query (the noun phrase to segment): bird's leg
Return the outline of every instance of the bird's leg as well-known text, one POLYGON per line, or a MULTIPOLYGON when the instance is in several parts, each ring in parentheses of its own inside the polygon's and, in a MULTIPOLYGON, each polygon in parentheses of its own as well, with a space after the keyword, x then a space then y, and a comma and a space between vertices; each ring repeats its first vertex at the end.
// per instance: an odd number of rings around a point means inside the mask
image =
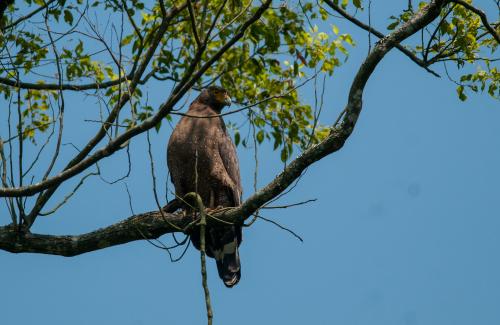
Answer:
POLYGON ((213 189, 210 189, 210 197, 208 207, 211 208, 215 206, 215 195, 213 189))

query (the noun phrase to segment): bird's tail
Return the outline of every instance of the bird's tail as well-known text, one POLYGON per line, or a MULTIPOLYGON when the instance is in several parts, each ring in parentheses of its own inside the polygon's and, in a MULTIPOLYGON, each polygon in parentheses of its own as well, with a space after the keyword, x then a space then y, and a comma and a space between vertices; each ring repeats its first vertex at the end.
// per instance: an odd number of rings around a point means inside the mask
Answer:
MULTIPOLYGON (((227 287, 232 287, 239 282, 241 275, 241 267, 238 248, 242 238, 242 231, 241 226, 221 226, 217 227, 206 227, 206 254, 210 257, 215 258, 219 276, 227 287)), ((194 232, 191 236, 191 240, 196 248, 200 250, 199 232, 194 232)))
POLYGON ((239 282, 241 275, 241 267, 238 248, 241 238, 238 234, 239 227, 231 226, 227 227, 218 227, 209 229, 209 234, 212 246, 210 247, 216 260, 217 267, 219 276, 227 287, 232 287, 239 282))
POLYGON ((232 287, 238 283, 240 279, 241 275, 241 268, 238 249, 237 244, 236 246, 236 240, 232 243, 226 244, 220 254, 216 253, 215 257, 219 276, 223 281, 226 287, 232 287))

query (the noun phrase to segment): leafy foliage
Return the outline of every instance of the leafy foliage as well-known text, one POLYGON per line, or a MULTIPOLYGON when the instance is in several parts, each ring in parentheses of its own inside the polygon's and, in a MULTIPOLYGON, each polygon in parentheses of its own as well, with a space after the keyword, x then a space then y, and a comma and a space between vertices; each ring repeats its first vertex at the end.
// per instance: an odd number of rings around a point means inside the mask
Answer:
MULTIPOLYGON (((191 78, 193 71, 207 63, 240 30, 241 26, 258 8, 260 2, 219 0, 209 1, 192 1, 193 18, 187 9, 181 11, 169 24, 162 38, 157 52, 138 86, 130 93, 128 76, 138 69, 138 62, 152 44, 154 33, 160 28, 162 13, 160 4, 140 1, 99 0, 86 4, 83 0, 71 1, 23 0, 11 6, 4 22, 4 38, 0 39, 1 57, 0 76, 12 81, 37 82, 41 84, 57 84, 58 78, 55 58, 59 59, 63 84, 96 83, 95 94, 108 109, 117 103, 124 95, 130 95, 129 110, 121 112, 115 125, 129 129, 153 116, 157 109, 148 102, 150 96, 146 88, 149 81, 159 81, 172 87, 179 82, 191 78), (207 43, 196 67, 191 65, 199 50, 194 34, 207 43), (27 19, 17 23, 25 14, 41 8, 36 20, 27 19), (120 79, 124 81, 100 90, 99 85, 120 79)), ((256 143, 271 142, 285 162, 295 150, 317 143, 327 135, 329 130, 318 122, 317 108, 301 99, 301 89, 307 89, 307 82, 322 75, 331 76, 348 57, 348 48, 355 43, 349 34, 340 33, 338 27, 326 23, 331 14, 321 1, 301 1, 297 2, 281 2, 265 11, 262 17, 250 26, 242 38, 219 58, 196 80, 194 88, 199 89, 215 82, 228 89, 236 103, 243 107, 250 106, 242 112, 249 123, 241 125, 231 123, 236 144, 248 147, 250 133, 240 128, 255 128, 256 143)), ((451 61, 464 73, 459 77, 457 92, 460 99, 466 100, 466 91, 487 91, 491 96, 499 97, 499 74, 496 67, 484 54, 496 52, 498 44, 486 30, 477 15, 456 4, 448 4, 441 14, 441 21, 423 35, 428 38, 410 50, 430 64, 451 61), (464 69, 467 65, 475 65, 475 69, 464 69)), ((45 132, 53 121, 47 112, 52 100, 58 100, 58 90, 42 89, 21 89, 23 100, 21 125, 26 138, 35 140, 37 132, 45 132)), ((390 17, 391 22, 387 28, 391 30, 408 21, 415 11, 410 7, 399 15, 390 17)), ((333 0, 344 9, 363 10, 363 1, 333 0)), ((0 84, 0 91, 6 99, 18 93, 16 85, 0 84)), ((167 9, 180 4, 173 1, 164 1, 167 9)), ((417 8, 422 8, 426 2, 421 2, 417 8)))
MULTIPOLYGON (((421 55, 424 60, 430 64, 438 62, 452 62, 459 71, 475 70, 475 72, 462 74, 459 78, 457 93, 461 100, 467 100, 466 88, 475 92, 487 90, 488 94, 495 98, 499 97, 499 86, 500 81, 497 69, 490 59, 490 55, 496 52, 498 43, 485 27, 477 14, 456 3, 449 3, 441 13, 441 19, 432 27, 427 28, 422 34, 421 44, 415 46, 412 51, 417 55, 421 55)), ((414 12, 411 8, 404 11, 398 16, 390 16, 392 22, 387 26, 387 30, 393 30, 410 19, 414 12)), ((500 33, 500 25, 496 24, 496 32, 500 33)), ((419 2, 419 9, 424 6, 426 2, 419 2)), ((472 4, 472 0, 466 0, 467 3, 472 4)))

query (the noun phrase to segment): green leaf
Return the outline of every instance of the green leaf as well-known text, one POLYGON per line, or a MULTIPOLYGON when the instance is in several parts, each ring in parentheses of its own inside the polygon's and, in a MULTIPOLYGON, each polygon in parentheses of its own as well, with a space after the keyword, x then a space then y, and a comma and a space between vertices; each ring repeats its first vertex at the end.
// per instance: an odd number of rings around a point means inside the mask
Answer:
POLYGON ((127 36, 122 39, 121 44, 122 47, 127 45, 134 39, 134 35, 132 34, 127 36))
POLYGON ((464 87, 461 85, 457 87, 457 91, 459 98, 461 101, 465 101, 467 98, 467 97, 464 92, 464 87))
POLYGON ((66 9, 64 11, 64 21, 70 25, 74 24, 73 23, 73 16, 70 10, 66 9))
POLYGON ((261 144, 263 142, 264 138, 264 132, 265 131, 261 130, 256 134, 256 139, 259 144, 261 144))
POLYGON ((285 147, 281 150, 281 154, 280 157, 282 162, 286 162, 289 156, 289 155, 288 151, 286 147, 285 147))
POLYGON ((339 31, 338 27, 336 25, 332 25, 332 29, 335 35, 338 35, 339 31))
POLYGON ((239 131, 236 130, 234 134, 234 137, 235 145, 238 146, 240 142, 240 135, 239 131))
POLYGON ((392 23, 387 26, 388 31, 389 30, 393 30, 399 25, 399 21, 396 21, 392 23))

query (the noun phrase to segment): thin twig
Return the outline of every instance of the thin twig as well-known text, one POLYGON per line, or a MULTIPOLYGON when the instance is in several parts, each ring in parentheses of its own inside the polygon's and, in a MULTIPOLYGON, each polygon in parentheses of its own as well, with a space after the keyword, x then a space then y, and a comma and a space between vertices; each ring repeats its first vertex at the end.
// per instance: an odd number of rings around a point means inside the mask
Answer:
MULTIPOLYGON (((55 123, 52 123, 52 127, 50 132, 46 138, 43 144, 38 151, 37 154, 29 166, 24 172, 23 176, 26 176, 31 170, 39 160, 40 157, 42 153, 50 141, 55 132, 55 123)), ((55 117, 54 110, 52 103, 53 102, 49 100, 52 116, 52 121, 55 121, 55 117)))
POLYGON ((425 50, 424 53, 424 61, 428 63, 429 64, 428 56, 430 52, 430 48, 432 44, 432 41, 435 39, 436 35, 440 29, 441 26, 446 19, 450 13, 452 13, 455 6, 454 4, 452 7, 448 9, 448 11, 441 19, 434 30, 429 39, 425 50))
POLYGON ((248 110, 261 104, 271 100, 281 98, 286 96, 306 84, 311 80, 316 77, 317 74, 316 74, 307 79, 303 82, 296 86, 281 94, 270 96, 254 103, 245 106, 241 108, 224 113, 204 116, 192 115, 184 113, 176 112, 172 112, 169 114, 174 115, 184 116, 192 118, 217 118, 237 113, 246 110, 248 110))
POLYGON ((51 0, 46 3, 30 13, 24 16, 19 18, 8 25, 7 25, 2 29, 6 30, 14 27, 20 23, 32 17, 46 8, 51 4, 58 0, 51 0))
MULTIPOLYGON (((100 179, 104 182, 109 185, 112 185, 121 181, 129 177, 131 172, 132 167, 131 160, 130 150, 130 146, 127 146, 127 148, 126 152, 127 156, 128 168, 126 174, 112 181, 109 181, 104 178, 101 173, 99 173, 100 179)), ((99 166, 97 162, 96 165, 98 168, 99 170, 99 166)))
MULTIPOLYGON (((2 184, 4 187, 8 187, 7 178, 7 163, 4 151, 4 147, 2 139, 0 137, 0 158, 2 165, 2 171, 1 178, 2 184)), ((6 197, 6 203, 9 210, 13 225, 17 227, 17 222, 15 213, 14 212, 13 202, 12 198, 7 199, 6 197)))
MULTIPOLYGON (((137 231, 148 243, 157 248, 167 251, 171 262, 176 262, 182 259, 187 250, 189 246, 189 241, 184 250, 178 258, 174 258, 170 250, 185 244, 189 236, 188 236, 181 242, 173 246, 169 247, 162 242, 158 239, 151 239, 146 236, 141 230, 137 225, 135 228, 137 231)), ((129 203, 129 207, 132 214, 135 214, 133 208, 131 195, 128 187, 125 182, 125 186, 128 198, 129 203)))
POLYGON ((141 34, 139 29, 129 11, 129 9, 127 5, 125 0, 121 0, 122 6, 122 11, 123 9, 126 13, 129 21, 133 28, 135 33, 139 39, 140 43, 139 46, 142 47, 143 45, 144 40, 142 34, 141 34))
POLYGON ((65 107, 64 94, 62 88, 62 72, 60 58, 48 23, 48 19, 49 13, 47 9, 44 20, 47 31, 54 54, 56 61, 58 80, 59 89, 58 90, 59 94, 58 98, 59 114, 59 127, 57 140, 56 147, 54 154, 48 167, 43 177, 42 176, 42 181, 46 180, 50 174, 51 171, 54 166, 59 154, 60 149, 62 141, 62 135, 64 127, 64 115, 65 107))
POLYGON ((224 0, 216 14, 212 23, 210 27, 205 36, 205 40, 204 43, 207 44, 209 39, 212 32, 215 27, 219 17, 221 14, 228 0, 224 0))
MULTIPOLYGON (((372 29, 371 24, 371 0, 369 0, 368 5, 368 23, 369 29, 372 29)), ((371 36, 372 33, 369 30, 368 35, 368 53, 370 52, 372 47, 371 36)))
POLYGON ((260 216, 255 216, 259 219, 261 219, 274 225, 281 229, 282 229, 288 232, 298 239, 299 241, 303 242, 303 240, 301 236, 300 236, 290 229, 283 226, 276 222, 272 220, 259 215, 260 216))
POLYGON ((192 5, 191 0, 187 0, 188 11, 189 13, 192 30, 195 40, 196 44, 199 49, 202 45, 200 38, 198 34, 197 26, 195 18, 194 11, 192 5))
POLYGON ((265 205, 261 208, 264 209, 283 209, 292 207, 306 204, 308 203, 317 201, 317 199, 307 199, 309 200, 302 201, 300 202, 287 205, 273 206, 267 206, 265 205))
POLYGON ((54 213, 60 208, 67 203, 72 196, 77 192, 80 187, 84 184, 85 180, 91 176, 95 176, 101 174, 98 172, 91 172, 83 177, 71 192, 65 196, 63 200, 57 204, 56 205, 55 207, 50 210, 46 212, 42 212, 42 211, 38 214, 41 216, 46 216, 50 215, 54 213))

